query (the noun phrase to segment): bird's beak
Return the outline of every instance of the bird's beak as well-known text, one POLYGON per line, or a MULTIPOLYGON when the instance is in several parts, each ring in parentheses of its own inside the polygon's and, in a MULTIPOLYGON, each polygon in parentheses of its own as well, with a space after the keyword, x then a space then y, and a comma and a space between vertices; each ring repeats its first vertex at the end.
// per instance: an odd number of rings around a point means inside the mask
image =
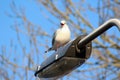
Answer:
POLYGON ((64 24, 63 23, 59 24, 61 25, 62 28, 64 24))

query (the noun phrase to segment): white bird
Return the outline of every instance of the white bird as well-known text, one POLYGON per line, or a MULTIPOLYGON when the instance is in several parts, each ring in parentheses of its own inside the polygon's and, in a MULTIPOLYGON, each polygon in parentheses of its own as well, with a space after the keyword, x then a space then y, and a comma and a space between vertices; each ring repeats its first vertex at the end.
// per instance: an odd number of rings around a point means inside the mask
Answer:
POLYGON ((59 29, 57 29, 53 35, 52 43, 52 47, 50 48, 46 51, 44 52, 47 53, 48 51, 55 50, 56 51, 59 47, 63 46, 70 41, 70 39, 71 33, 69 28, 68 25, 67 25, 65 20, 62 20, 60 24, 61 25, 59 29))

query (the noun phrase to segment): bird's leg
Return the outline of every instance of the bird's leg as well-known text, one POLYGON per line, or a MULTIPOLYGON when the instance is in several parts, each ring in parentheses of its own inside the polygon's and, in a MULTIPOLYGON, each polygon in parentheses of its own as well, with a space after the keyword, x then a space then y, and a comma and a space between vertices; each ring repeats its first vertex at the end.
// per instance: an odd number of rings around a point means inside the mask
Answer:
POLYGON ((60 44, 61 43, 57 42, 55 51, 57 51, 57 50, 60 46, 60 44))

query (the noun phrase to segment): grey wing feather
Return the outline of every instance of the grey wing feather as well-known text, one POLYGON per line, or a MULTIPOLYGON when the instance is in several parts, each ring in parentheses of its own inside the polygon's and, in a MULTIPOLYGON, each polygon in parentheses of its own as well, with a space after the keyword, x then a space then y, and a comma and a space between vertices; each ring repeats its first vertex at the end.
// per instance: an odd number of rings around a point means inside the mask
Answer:
POLYGON ((53 48, 53 47, 55 41, 57 30, 55 33, 54 31, 52 42, 52 47, 50 48, 46 51, 45 52, 46 54, 49 50, 50 52, 53 48))
POLYGON ((52 47, 54 44, 56 36, 56 32, 54 32, 52 42, 52 47))

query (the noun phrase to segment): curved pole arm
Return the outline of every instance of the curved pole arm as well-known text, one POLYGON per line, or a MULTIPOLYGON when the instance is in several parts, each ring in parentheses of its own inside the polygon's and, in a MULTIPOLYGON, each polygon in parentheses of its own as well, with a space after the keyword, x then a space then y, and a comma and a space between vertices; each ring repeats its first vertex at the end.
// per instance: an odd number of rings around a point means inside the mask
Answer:
POLYGON ((78 48, 81 48, 82 47, 93 40, 100 35, 110 28, 116 26, 119 30, 120 32, 120 20, 116 19, 111 19, 107 21, 95 30, 88 35, 84 37, 84 38, 80 40, 78 44, 78 48))

